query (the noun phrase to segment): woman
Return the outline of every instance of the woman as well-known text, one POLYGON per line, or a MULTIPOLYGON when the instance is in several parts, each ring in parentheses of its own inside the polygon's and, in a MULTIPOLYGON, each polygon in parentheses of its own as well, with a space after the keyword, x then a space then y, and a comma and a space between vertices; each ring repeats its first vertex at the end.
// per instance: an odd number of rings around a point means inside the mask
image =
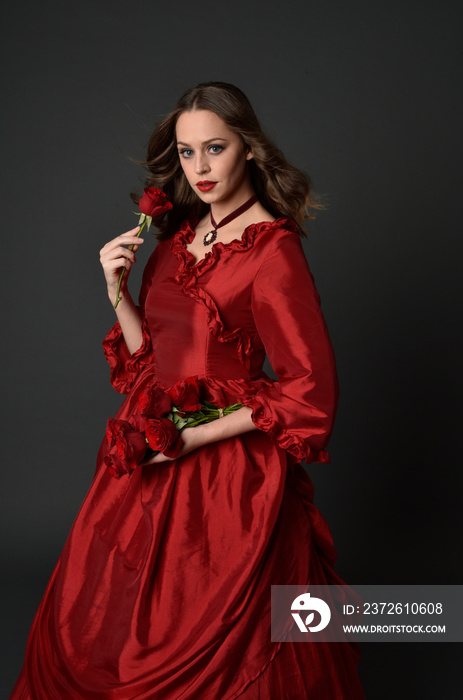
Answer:
POLYGON ((210 423, 184 428, 175 452, 165 450, 145 459, 129 476, 114 480, 108 470, 108 435, 101 446, 95 478, 74 525, 34 621, 27 646, 25 666, 13 692, 12 698, 152 699, 197 698, 212 699, 363 698, 356 671, 358 650, 349 644, 270 642, 270 585, 343 583, 332 569, 335 553, 328 527, 312 503, 312 486, 300 461, 328 461, 325 447, 332 429, 338 390, 333 355, 314 284, 301 247, 302 224, 312 204, 308 177, 290 165, 263 134, 247 98, 234 85, 210 82, 186 92, 174 110, 154 130, 147 153, 148 184, 164 189, 174 207, 154 221, 162 233, 145 269, 138 308, 127 291, 127 280, 140 240, 138 227, 111 240, 101 251, 101 262, 118 321, 103 343, 115 388, 128 396, 115 418, 134 423, 141 396, 158 388, 185 387, 185 379, 197 376, 202 398, 221 408, 240 403, 241 408, 210 423), (261 371, 266 352, 279 380, 274 382, 261 371), (119 304, 118 279, 125 268, 119 304))

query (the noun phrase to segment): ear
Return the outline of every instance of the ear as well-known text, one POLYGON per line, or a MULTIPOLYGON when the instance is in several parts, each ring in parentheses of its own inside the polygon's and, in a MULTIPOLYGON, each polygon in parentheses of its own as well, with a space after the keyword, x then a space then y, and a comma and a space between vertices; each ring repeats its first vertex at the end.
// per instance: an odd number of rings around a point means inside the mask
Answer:
POLYGON ((251 151, 249 149, 246 154, 246 160, 250 160, 254 157, 251 151))

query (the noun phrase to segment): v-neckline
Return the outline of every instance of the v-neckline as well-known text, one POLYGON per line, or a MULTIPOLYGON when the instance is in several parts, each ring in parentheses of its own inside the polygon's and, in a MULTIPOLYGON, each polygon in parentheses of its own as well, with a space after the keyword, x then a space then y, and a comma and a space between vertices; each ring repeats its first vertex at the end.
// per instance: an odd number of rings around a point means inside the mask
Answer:
POLYGON ((264 221, 248 225, 243 231, 240 238, 236 238, 226 243, 219 241, 214 243, 203 258, 196 260, 194 256, 186 247, 196 237, 195 229, 200 217, 189 220, 185 220, 171 240, 171 249, 179 264, 176 280, 188 280, 188 284, 193 284, 196 279, 212 269, 224 253, 239 252, 244 253, 252 248, 256 237, 272 229, 283 228, 296 233, 297 227, 293 220, 281 216, 273 221, 264 221))
MULTIPOLYGON (((211 257, 216 258, 224 251, 230 249, 245 249, 249 247, 249 233, 251 229, 255 233, 254 229, 258 229, 265 228, 265 225, 273 226, 274 222, 281 219, 275 219, 272 221, 262 221, 257 223, 253 223, 244 228, 240 237, 235 238, 227 242, 221 241, 213 242, 203 257, 197 260, 192 252, 189 251, 187 247, 194 239, 196 235, 195 228, 200 219, 194 220, 187 222, 187 236, 183 237, 183 248, 188 257, 189 264, 191 268, 201 268, 202 264, 211 257)), ((252 234, 252 239, 255 237, 252 234)))

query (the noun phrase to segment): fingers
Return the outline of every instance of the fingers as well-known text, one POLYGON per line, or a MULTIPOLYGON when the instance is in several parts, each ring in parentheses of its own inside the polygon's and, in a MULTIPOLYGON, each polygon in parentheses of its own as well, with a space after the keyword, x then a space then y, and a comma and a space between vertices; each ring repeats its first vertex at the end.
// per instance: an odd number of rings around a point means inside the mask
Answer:
POLYGON ((100 260, 108 285, 114 286, 116 280, 123 268, 130 272, 131 267, 136 261, 135 253, 144 241, 144 239, 140 238, 135 235, 141 230, 139 225, 133 229, 122 234, 109 241, 100 251, 100 260))
POLYGON ((166 455, 160 452, 157 452, 156 454, 152 456, 148 459, 141 462, 139 466, 146 466, 165 462, 170 461, 174 461, 174 458, 167 457, 166 455))
POLYGON ((135 252, 123 246, 118 246, 102 254, 100 254, 100 258, 106 260, 110 261, 116 258, 126 258, 132 262, 135 262, 135 252))
POLYGON ((138 250, 139 245, 143 244, 144 239, 137 237, 136 234, 141 228, 138 226, 133 229, 116 237, 107 243, 100 251, 100 257, 105 254, 115 250, 117 248, 122 246, 126 246, 135 245, 138 250))
POLYGON ((100 262, 105 272, 114 272, 123 267, 130 270, 132 264, 136 262, 136 258, 134 252, 124 247, 119 247, 113 250, 100 254, 100 262))
POLYGON ((130 270, 132 265, 135 260, 130 260, 122 256, 109 261, 103 261, 102 265, 105 271, 109 273, 113 272, 118 273, 120 272, 121 268, 126 268, 124 269, 130 270))

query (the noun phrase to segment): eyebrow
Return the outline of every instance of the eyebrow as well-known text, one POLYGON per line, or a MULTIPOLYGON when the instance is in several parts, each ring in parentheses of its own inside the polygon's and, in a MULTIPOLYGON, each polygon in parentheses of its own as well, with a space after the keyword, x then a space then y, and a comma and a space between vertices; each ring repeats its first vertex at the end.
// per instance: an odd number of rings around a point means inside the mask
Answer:
MULTIPOLYGON (((206 145, 213 142, 218 141, 223 141, 227 142, 227 139, 220 137, 216 137, 205 141, 200 145, 206 145)), ((178 140, 177 145, 189 146, 190 144, 183 142, 179 141, 178 140)))

